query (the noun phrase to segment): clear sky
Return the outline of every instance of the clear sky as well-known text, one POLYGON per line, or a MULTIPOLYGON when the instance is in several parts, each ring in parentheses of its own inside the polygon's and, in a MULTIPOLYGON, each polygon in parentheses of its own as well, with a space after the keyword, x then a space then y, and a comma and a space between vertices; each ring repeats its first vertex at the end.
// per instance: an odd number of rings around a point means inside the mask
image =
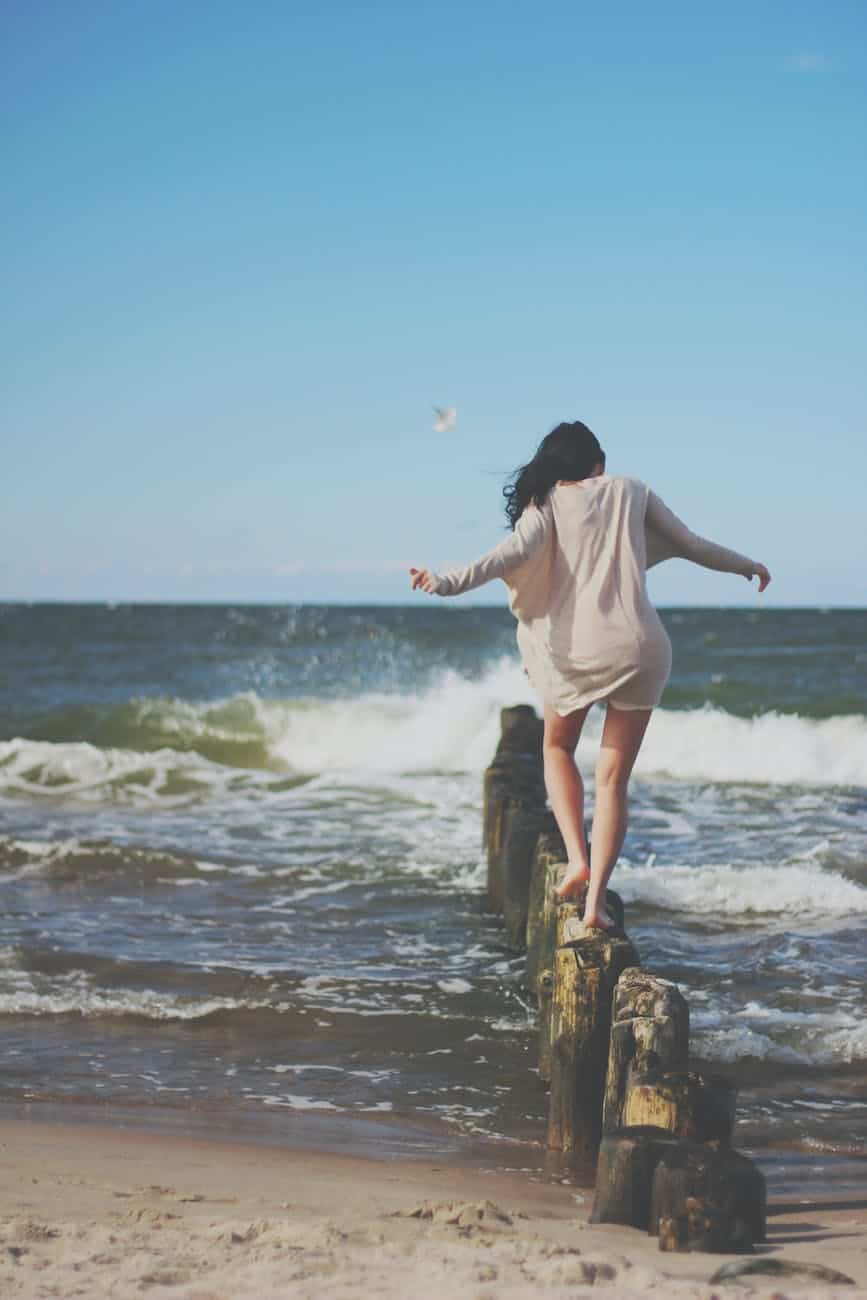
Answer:
MULTIPOLYGON (((266 0, 5 0, 2 4, 3 193, 1 598, 82 599, 432 601, 408 588, 409 565, 444 568, 476 558, 504 536, 501 484, 557 421, 583 419, 608 451, 608 470, 641 476, 698 532, 764 560, 775 579, 762 601, 775 604, 867 604, 867 7, 862 0, 730 0, 726 3, 417 3, 266 0), (458 407, 456 427, 434 434, 431 402, 458 407)), ((736 604, 759 600, 743 580, 672 561, 650 575, 657 603, 736 604)), ((506 603, 499 582, 460 600, 506 603)))

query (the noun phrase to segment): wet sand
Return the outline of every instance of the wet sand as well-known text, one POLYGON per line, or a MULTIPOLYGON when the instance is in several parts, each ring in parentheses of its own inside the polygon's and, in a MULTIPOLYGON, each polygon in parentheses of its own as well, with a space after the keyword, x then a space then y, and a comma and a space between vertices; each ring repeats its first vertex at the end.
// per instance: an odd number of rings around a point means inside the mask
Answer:
POLYGON ((479 1169, 440 1159, 384 1159, 81 1124, 0 1120, 0 1294, 4 1297, 180 1297, 184 1300, 275 1300, 279 1297, 472 1297, 477 1300, 591 1295, 601 1287, 613 1295, 639 1293, 701 1297, 867 1296, 867 1197, 769 1202, 769 1240, 753 1256, 826 1265, 853 1278, 858 1287, 755 1276, 735 1285, 709 1285, 709 1279, 731 1256, 662 1254, 647 1234, 617 1226, 589 1226, 592 1192, 523 1172, 479 1169))

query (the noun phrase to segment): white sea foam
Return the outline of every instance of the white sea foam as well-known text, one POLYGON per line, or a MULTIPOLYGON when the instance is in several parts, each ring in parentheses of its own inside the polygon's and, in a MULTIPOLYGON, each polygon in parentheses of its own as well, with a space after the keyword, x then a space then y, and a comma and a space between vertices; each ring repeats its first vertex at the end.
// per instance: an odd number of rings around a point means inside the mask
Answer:
POLYGON ((638 774, 665 774, 681 779, 795 785, 867 785, 867 716, 851 715, 819 719, 769 712, 748 719, 709 706, 697 710, 675 711, 660 709, 655 713, 635 769, 638 774))
POLYGON ((705 864, 698 866, 657 864, 653 866, 618 865, 615 886, 626 901, 638 901, 668 910, 722 918, 737 915, 742 924, 752 914, 764 924, 768 917, 778 916, 789 922, 792 918, 818 915, 839 918, 867 915, 867 887, 815 865, 747 866, 705 864))
POLYGON ((771 1060, 795 1065, 809 1063, 809 1055, 784 1044, 777 1043, 772 1037, 742 1024, 733 1024, 725 1027, 694 1032, 691 1038, 691 1050, 693 1054, 718 1062, 730 1064, 745 1058, 771 1060))
MULTIPOLYGON (((142 803, 183 803, 194 797, 223 794, 234 779, 266 795, 277 778, 274 771, 238 769, 211 760, 191 750, 171 748, 173 730, 183 734, 186 745, 195 739, 197 718, 208 716, 208 735, 212 735, 212 715, 223 707, 220 738, 230 735, 225 719, 242 713, 244 722, 236 738, 258 737, 273 766, 300 774, 353 775, 358 782, 412 772, 482 773, 497 745, 500 709, 520 702, 540 706, 516 660, 503 656, 473 680, 450 669, 419 693, 369 693, 344 699, 263 700, 253 692, 218 702, 163 701, 160 714, 168 745, 152 752, 98 747, 85 742, 55 743, 18 738, 0 743, 0 793, 115 800, 142 803)), ((656 710, 635 770, 640 777, 664 776, 678 780, 819 786, 867 784, 867 715, 814 719, 772 712, 745 719, 709 705, 695 710, 656 710)), ((601 708, 591 711, 577 754, 584 770, 592 773, 603 716, 601 708)))
POLYGON ((506 705, 536 702, 522 672, 509 660, 504 659, 491 666, 479 679, 473 680, 446 670, 432 687, 417 694, 367 694, 348 700, 308 701, 286 710, 280 721, 268 718, 269 745, 273 753, 297 770, 319 772, 362 769, 373 774, 413 771, 482 771, 496 748, 500 733, 499 711, 506 705))
POLYGON ((164 849, 143 848, 115 843, 105 838, 88 839, 71 836, 47 840, 0 836, 0 861, 8 878, 17 879, 48 873, 58 868, 64 873, 80 871, 85 875, 96 866, 104 872, 119 872, 128 867, 147 868, 155 879, 180 887, 205 884, 207 876, 216 873, 227 875, 260 876, 265 874, 259 866, 243 864, 232 866, 179 855, 164 849), (194 871, 202 874, 205 880, 191 875, 177 876, 177 871, 194 871))
POLYGON ((98 747, 86 742, 56 743, 19 738, 0 742, 0 794, 74 799, 85 802, 111 800, 148 806, 188 803, 193 793, 200 797, 212 787, 224 786, 231 771, 195 753, 183 753, 167 748, 145 753, 132 750, 98 747))
POLYGON ((691 1050, 694 1054, 725 1063, 732 1063, 749 1057, 789 1064, 830 1065, 850 1064, 867 1058, 867 1020, 850 1005, 828 1010, 795 1012, 752 1002, 742 1007, 722 1007, 713 1012, 696 1012, 691 1017, 691 1050))
POLYGON ((22 985, 24 981, 19 981, 19 986, 0 994, 0 1014, 51 1015, 78 1014, 85 1018, 111 1016, 142 1016, 152 1020, 197 1020, 220 1011, 269 1009, 275 1011, 287 1010, 291 1004, 218 997, 190 1000, 160 992, 124 990, 110 992, 89 988, 82 982, 77 987, 59 988, 54 991, 43 992, 22 985))
POLYGON ((334 1110, 340 1109, 333 1103, 326 1101, 298 1095, 289 1094, 280 1098, 264 1098, 266 1102, 272 1104, 284 1104, 294 1109, 305 1110, 317 1109, 334 1110))
MULTIPOLYGON (((540 704, 515 662, 505 658, 491 665, 478 681, 445 672, 435 685, 416 695, 364 695, 349 701, 305 702, 303 707, 286 709, 279 726, 275 717, 269 719, 269 743, 273 752, 292 767, 315 772, 362 769, 374 774, 436 769, 479 773, 488 763, 499 738, 499 709, 519 703, 540 704)), ((793 785, 867 785, 867 715, 850 715, 818 720, 771 712, 744 719, 708 705, 694 710, 657 710, 636 766, 637 774, 689 780, 793 785)), ((596 708, 589 716, 577 755, 583 767, 592 773, 604 712, 596 708)))

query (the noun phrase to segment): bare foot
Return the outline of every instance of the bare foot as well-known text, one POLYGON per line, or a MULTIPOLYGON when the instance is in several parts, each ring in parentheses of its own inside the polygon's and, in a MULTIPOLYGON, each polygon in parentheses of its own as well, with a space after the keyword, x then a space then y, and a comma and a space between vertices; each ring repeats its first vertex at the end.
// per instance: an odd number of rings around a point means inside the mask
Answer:
POLYGON ((600 930, 604 932, 611 932, 617 930, 617 925, 614 919, 609 915, 605 909, 599 909, 593 913, 586 913, 582 919, 584 928, 588 930, 593 929, 600 930))
POLYGON ((559 901, 566 901, 576 897, 580 894, 582 887, 588 883, 590 878, 590 870, 587 866, 567 864, 567 873, 559 886, 555 887, 554 894, 559 901))

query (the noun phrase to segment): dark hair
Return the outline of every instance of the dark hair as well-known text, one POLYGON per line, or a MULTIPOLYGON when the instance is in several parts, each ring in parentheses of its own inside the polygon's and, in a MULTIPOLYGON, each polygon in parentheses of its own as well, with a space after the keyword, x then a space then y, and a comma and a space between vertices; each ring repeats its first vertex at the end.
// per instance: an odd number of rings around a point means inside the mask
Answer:
POLYGON ((605 454, 593 432, 580 421, 558 424, 541 442, 532 460, 513 473, 509 484, 502 489, 506 501, 506 513, 513 530, 527 504, 543 505, 551 488, 559 480, 579 480, 589 477, 597 464, 605 465, 605 454))

